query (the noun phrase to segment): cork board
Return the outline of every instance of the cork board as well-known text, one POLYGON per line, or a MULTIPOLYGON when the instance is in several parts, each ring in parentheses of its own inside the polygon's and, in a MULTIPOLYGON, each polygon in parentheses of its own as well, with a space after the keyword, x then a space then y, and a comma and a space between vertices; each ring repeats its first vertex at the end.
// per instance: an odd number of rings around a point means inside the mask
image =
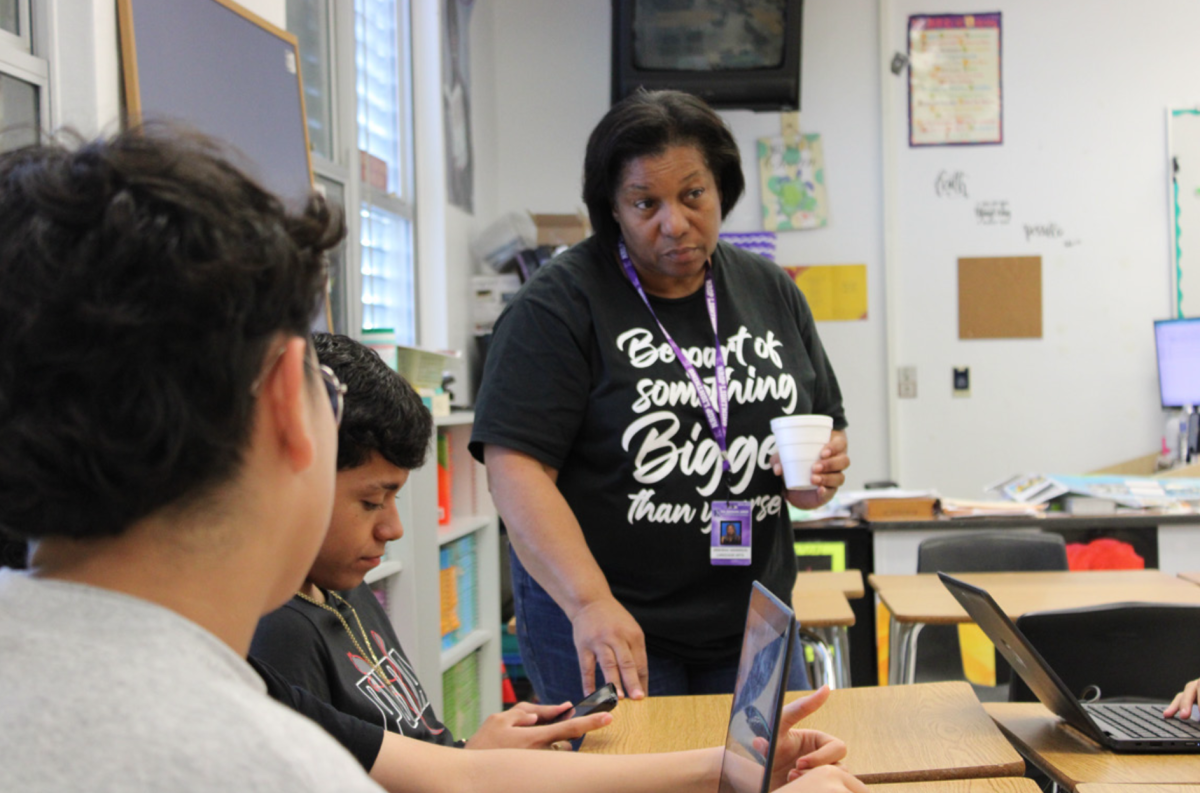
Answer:
POLYGON ((1042 264, 1040 255, 1027 257, 958 258, 959 339, 1042 338, 1042 264))

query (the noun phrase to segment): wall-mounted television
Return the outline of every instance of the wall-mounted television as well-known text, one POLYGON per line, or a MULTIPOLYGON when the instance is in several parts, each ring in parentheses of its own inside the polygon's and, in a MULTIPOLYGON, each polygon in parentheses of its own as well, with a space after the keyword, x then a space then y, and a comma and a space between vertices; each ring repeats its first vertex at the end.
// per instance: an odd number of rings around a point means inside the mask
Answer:
POLYGON ((792 111, 800 108, 800 74, 803 0, 612 0, 613 40, 612 75, 612 102, 617 102, 641 86, 649 90, 674 89, 696 94, 715 108, 792 111))

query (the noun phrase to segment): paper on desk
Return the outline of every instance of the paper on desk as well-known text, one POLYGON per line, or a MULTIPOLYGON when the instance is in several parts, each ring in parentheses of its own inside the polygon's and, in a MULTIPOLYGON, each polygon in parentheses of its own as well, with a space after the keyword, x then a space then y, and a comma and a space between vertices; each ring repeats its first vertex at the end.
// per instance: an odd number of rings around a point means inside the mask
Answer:
POLYGON ((876 489, 855 491, 839 491, 838 497, 842 504, 848 507, 861 501, 879 499, 940 498, 936 490, 913 490, 897 488, 876 489))
POLYGON ((1018 502, 1000 501, 978 501, 959 499, 943 498, 941 502, 943 515, 953 518, 995 516, 1015 516, 1026 515, 1034 517, 1040 517, 1045 514, 1046 504, 1027 504, 1018 502))

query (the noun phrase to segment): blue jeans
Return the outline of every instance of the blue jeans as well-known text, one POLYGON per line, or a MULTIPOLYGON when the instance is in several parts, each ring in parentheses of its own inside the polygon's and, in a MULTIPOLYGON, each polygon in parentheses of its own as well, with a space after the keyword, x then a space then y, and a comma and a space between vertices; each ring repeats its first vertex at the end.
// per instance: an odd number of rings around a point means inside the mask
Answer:
MULTIPOLYGON (((574 646, 572 624, 562 610, 522 566, 513 552, 511 568, 518 641, 524 669, 541 703, 554 704, 566 701, 577 702, 583 697, 579 660, 574 646)), ((649 696, 732 693, 736 682, 737 660, 715 665, 689 664, 648 652, 649 696)), ((797 650, 793 655, 788 682, 788 690, 808 690, 809 684, 802 653, 797 650)), ((605 678, 597 666, 596 683, 601 685, 605 678)))

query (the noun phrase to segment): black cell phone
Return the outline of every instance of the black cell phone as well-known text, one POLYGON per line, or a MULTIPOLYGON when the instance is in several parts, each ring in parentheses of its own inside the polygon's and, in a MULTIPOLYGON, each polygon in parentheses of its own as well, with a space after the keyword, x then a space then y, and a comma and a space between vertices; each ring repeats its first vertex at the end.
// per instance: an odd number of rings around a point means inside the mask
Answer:
POLYGON ((556 723, 567 719, 585 716, 593 713, 610 711, 614 709, 619 701, 615 685, 611 683, 606 684, 596 689, 592 694, 575 704, 573 708, 569 708, 555 718, 551 719, 549 723, 556 723))

